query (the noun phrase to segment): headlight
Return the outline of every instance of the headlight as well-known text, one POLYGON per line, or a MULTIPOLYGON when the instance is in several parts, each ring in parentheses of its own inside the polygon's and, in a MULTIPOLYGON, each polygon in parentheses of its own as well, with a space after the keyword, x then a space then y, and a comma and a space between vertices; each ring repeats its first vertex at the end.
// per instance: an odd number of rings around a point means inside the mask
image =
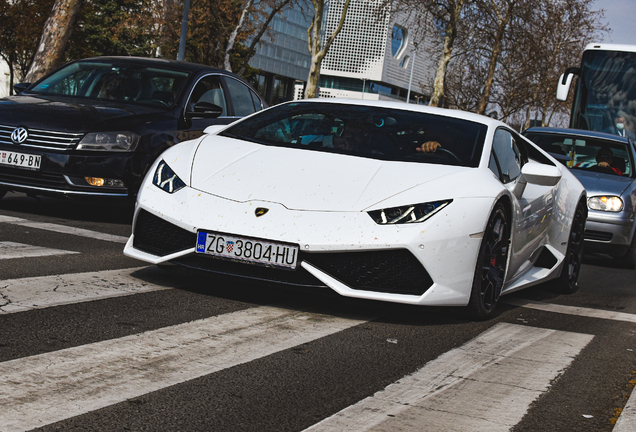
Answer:
POLYGON ((89 133, 79 142, 77 149, 80 150, 105 151, 134 151, 139 141, 139 135, 133 132, 98 132, 94 133, 89 133))
POLYGON ((589 198, 588 203, 588 207, 593 210, 605 211, 610 212, 619 212, 623 210, 623 202, 621 198, 616 196, 597 196, 589 198))
POLYGON ((367 212, 375 222, 382 225, 389 224, 395 224, 418 223, 426 220, 452 202, 452 200, 439 201, 417 204, 372 211, 367 212))
POLYGON ((166 192, 171 193, 171 194, 185 187, 185 184, 163 160, 159 164, 154 174, 153 180, 153 184, 166 192))

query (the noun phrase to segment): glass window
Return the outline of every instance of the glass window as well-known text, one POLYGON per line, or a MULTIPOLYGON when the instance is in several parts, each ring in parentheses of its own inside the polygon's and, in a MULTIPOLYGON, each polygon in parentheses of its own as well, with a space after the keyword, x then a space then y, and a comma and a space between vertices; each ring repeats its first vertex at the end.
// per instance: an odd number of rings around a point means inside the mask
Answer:
POLYGON ((234 116, 245 116, 254 113, 256 110, 252 98, 250 89, 246 86, 233 78, 226 78, 226 83, 229 90, 234 110, 234 116))
POLYGON ((299 148, 317 151, 341 153, 377 159, 477 167, 480 159, 487 127, 480 123, 450 117, 403 110, 355 105, 312 102, 303 102, 276 106, 231 127, 220 134, 267 145, 299 148), (429 141, 437 141, 442 146, 433 152, 423 151, 422 146, 429 141))
POLYGON ((81 61, 70 64, 39 82, 30 92, 46 95, 78 97, 92 99, 108 99, 120 102, 169 107, 174 103, 176 97, 189 76, 187 72, 151 67, 145 65, 125 62, 93 62, 81 61))
POLYGON ((501 172, 501 178, 504 183, 510 182, 517 178, 520 175, 522 163, 522 159, 521 154, 511 133, 504 129, 498 129, 495 134, 493 141, 493 152, 499 165, 501 172))
POLYGON ((527 137, 570 169, 600 172, 613 175, 618 175, 630 177, 634 177, 633 160, 627 143, 618 141, 587 136, 563 134, 535 133, 527 133, 527 137))
POLYGON ((392 55, 397 58, 403 53, 405 45, 407 33, 407 30, 397 24, 393 26, 391 43, 392 55))
POLYGON ((223 111, 221 116, 227 116, 227 107, 225 94, 218 75, 211 75, 203 78, 197 83, 190 97, 188 104, 188 110, 192 112, 195 105, 200 102, 208 102, 221 107, 223 111))

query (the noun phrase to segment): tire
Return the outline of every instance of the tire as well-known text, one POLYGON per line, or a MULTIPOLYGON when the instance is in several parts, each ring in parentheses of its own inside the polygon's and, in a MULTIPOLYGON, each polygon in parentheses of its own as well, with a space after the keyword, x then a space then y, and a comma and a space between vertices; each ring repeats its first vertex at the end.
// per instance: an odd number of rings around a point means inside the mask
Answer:
POLYGON ((470 299, 466 309, 470 318, 481 321, 492 318, 500 295, 502 290, 508 262, 510 246, 510 224, 506 209, 501 202, 496 204, 494 209, 489 218, 479 250, 470 299))
POLYGON ((574 294, 578 289, 578 279, 583 257, 583 243, 585 224, 587 217, 587 208, 585 202, 580 202, 576 208, 569 237, 564 261, 560 276, 552 282, 552 287, 554 291, 562 294, 574 294))

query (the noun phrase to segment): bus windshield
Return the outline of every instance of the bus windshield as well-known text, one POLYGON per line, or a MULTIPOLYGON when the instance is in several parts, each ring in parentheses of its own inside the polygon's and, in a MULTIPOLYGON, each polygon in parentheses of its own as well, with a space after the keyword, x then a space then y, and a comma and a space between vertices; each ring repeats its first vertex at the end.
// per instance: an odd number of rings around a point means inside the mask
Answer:
POLYGON ((610 133, 634 139, 634 133, 636 129, 636 52, 596 50, 586 50, 583 56, 580 76, 571 119, 571 127, 581 129, 610 133))

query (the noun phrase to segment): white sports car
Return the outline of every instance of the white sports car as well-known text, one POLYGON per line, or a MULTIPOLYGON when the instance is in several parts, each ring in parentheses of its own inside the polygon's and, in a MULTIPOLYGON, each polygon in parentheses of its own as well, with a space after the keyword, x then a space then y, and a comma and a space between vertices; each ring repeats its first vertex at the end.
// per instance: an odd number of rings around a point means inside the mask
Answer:
POLYGON ((157 159, 144 180, 137 201, 132 234, 125 247, 126 255, 154 264, 170 263, 187 268, 295 285, 328 287, 344 296, 420 305, 465 306, 476 320, 491 317, 500 295, 552 279, 560 292, 575 292, 582 258, 582 241, 587 212, 585 189, 564 166, 502 122, 470 113, 399 103, 328 99, 315 99, 278 105, 227 126, 211 126, 202 138, 172 146, 157 159))

